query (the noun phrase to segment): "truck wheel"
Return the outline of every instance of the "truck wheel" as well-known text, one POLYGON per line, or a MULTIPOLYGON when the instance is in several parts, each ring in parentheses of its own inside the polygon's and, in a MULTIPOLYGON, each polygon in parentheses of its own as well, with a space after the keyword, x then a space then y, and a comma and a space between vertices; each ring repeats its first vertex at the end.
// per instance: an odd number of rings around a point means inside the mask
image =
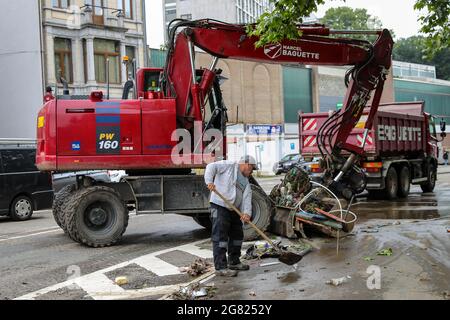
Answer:
POLYGON ((409 168, 406 166, 402 166, 399 172, 398 191, 397 195, 401 198, 405 198, 408 196, 410 189, 410 175, 409 168))
POLYGON ((19 195, 21 196, 16 197, 13 201, 10 208, 10 216, 12 220, 18 221, 22 221, 29 220, 31 217, 33 213, 33 207, 32 200, 28 197, 23 195, 19 195))
POLYGON ((420 184, 420 186, 423 192, 433 192, 435 186, 437 173, 436 171, 436 167, 431 163, 429 163, 428 166, 429 166, 428 171, 427 182, 423 184, 420 184))
POLYGON ((208 214, 200 214, 198 215, 193 217, 194 221, 198 223, 201 226, 209 230, 213 229, 212 228, 212 223, 210 219, 210 215, 208 214))
POLYGON ((62 208, 64 212, 65 224, 68 233, 71 238, 76 241, 91 247, 103 247, 112 245, 120 240, 127 227, 129 218, 127 208, 116 191, 110 188, 101 186, 92 186, 87 188, 78 190, 72 193, 65 203, 62 208))
POLYGON ((75 189, 75 185, 71 184, 64 187, 58 192, 55 194, 52 206, 52 210, 54 219, 58 226, 63 229, 66 234, 67 230, 64 223, 64 217, 61 208, 64 203, 75 189))
POLYGON ((397 173, 394 167, 391 166, 388 170, 385 180, 385 189, 384 194, 385 192, 385 198, 391 200, 396 198, 397 197, 398 187, 398 178, 397 173))
MULTIPOLYGON (((265 231, 270 224, 273 208, 271 203, 268 197, 264 191, 259 187, 251 184, 252 196, 252 221, 260 230, 265 231)), ((248 241, 253 240, 259 238, 259 234, 248 224, 244 224, 243 228, 244 234, 244 241, 248 241)))

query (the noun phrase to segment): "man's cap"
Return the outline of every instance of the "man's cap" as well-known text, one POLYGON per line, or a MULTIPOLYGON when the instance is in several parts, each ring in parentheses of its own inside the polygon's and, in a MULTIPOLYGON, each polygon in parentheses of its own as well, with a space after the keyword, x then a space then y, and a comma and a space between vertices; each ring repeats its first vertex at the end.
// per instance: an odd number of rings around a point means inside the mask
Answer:
POLYGON ((259 170, 255 158, 249 155, 242 156, 239 162, 241 164, 252 164, 254 168, 254 170, 259 170))
POLYGON ((46 92, 52 92, 53 91, 51 86, 47 86, 46 88, 46 92))

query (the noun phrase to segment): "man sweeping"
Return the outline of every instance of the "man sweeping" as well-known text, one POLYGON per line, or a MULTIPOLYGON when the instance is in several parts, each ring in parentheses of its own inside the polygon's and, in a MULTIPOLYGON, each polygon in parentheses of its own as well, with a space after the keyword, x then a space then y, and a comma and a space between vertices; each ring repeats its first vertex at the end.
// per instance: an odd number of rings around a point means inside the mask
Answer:
POLYGON ((204 176, 208 189, 212 191, 216 190, 243 212, 244 215, 240 218, 232 209, 227 207, 223 200, 215 193, 211 191, 210 205, 211 203, 212 236, 214 265, 216 270, 216 274, 220 276, 231 277, 236 276, 238 270, 248 270, 249 266, 240 261, 241 250, 243 239, 243 226, 242 222, 247 222, 251 220, 252 208, 252 194, 250 184, 248 178, 257 167, 255 159, 248 155, 241 158, 239 162, 224 160, 208 164, 204 176))

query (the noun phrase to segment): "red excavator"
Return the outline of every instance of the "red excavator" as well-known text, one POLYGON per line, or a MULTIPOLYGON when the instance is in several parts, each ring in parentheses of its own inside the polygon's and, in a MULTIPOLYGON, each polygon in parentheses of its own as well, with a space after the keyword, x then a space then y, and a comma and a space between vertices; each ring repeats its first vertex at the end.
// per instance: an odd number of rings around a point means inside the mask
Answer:
MULTIPOLYGON (((56 221, 72 239, 89 246, 98 247, 112 245, 120 239, 127 226, 129 210, 135 209, 137 213, 174 213, 192 216, 201 226, 210 227, 208 212, 209 191, 205 187, 202 176, 191 173, 193 168, 204 168, 208 162, 223 158, 226 153, 225 129, 227 116, 220 88, 221 70, 216 68, 219 59, 232 59, 298 65, 326 65, 351 66, 346 76, 347 91, 341 112, 335 114, 321 129, 319 134, 330 139, 332 145, 325 146, 324 157, 327 162, 326 185, 347 198, 354 196, 365 183, 357 165, 358 158, 363 152, 364 143, 356 145, 347 142, 350 133, 357 123, 368 102, 372 98, 369 115, 366 122, 364 141, 377 111, 385 79, 391 64, 393 41, 388 30, 374 31, 334 31, 322 25, 298 25, 302 38, 254 48, 258 38, 247 36, 246 25, 230 24, 214 20, 189 21, 176 19, 169 26, 168 54, 164 69, 147 68, 139 69, 125 85, 122 100, 108 100, 98 91, 92 92, 87 100, 75 100, 67 96, 47 102, 39 112, 37 124, 37 167, 43 171, 70 171, 100 169, 123 169, 129 175, 119 183, 104 183, 82 175, 77 176, 76 184, 67 186, 55 196, 53 210, 56 221), (210 69, 195 69, 195 46, 213 56, 210 69), (344 37, 345 34, 369 34, 377 36, 373 43, 344 37)), ((251 178, 253 193, 253 222, 263 230, 269 225, 272 211, 270 201, 255 180, 251 178)), ((244 227, 246 239, 256 238, 257 234, 250 227, 244 227)))

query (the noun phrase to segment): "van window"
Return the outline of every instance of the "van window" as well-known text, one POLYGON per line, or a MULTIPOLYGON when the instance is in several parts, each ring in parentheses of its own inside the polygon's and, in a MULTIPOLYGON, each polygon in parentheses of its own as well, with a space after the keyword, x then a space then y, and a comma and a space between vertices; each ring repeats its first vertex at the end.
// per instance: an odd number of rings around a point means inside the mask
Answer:
POLYGON ((38 171, 35 165, 35 150, 2 150, 1 153, 4 172, 6 173, 23 172, 38 171))

